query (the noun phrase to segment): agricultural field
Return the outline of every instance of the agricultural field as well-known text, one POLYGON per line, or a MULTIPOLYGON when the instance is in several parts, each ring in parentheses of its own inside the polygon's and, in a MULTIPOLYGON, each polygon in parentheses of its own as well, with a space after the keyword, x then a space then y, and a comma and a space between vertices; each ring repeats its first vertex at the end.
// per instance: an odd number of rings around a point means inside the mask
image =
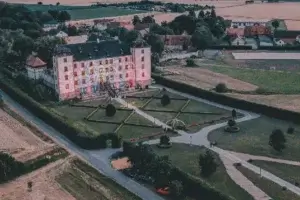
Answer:
POLYGON ((56 145, 52 143, 44 141, 34 134, 33 130, 21 123, 6 112, 0 108, 0 150, 10 154, 16 159, 23 162, 30 160, 46 153, 54 149, 56 145))
POLYGON ((260 177, 260 175, 253 172, 246 168, 242 166, 238 166, 240 167, 235 167, 256 186, 262 190, 273 199, 280 200, 299 200, 299 196, 288 190, 283 190, 283 188, 277 184, 269 180, 264 178, 265 177, 260 177))
POLYGON ((183 171, 193 176, 198 179, 198 178, 203 180, 208 183, 214 187, 219 191, 221 191, 225 194, 234 197, 235 199, 252 200, 253 198, 245 191, 236 184, 234 182, 228 175, 224 166, 222 162, 216 154, 214 154, 218 165, 217 171, 209 178, 202 178, 200 175, 200 169, 198 164, 199 154, 205 153, 206 149, 202 147, 196 146, 192 146, 185 144, 181 144, 172 144, 172 147, 168 149, 161 149, 155 146, 156 145, 152 146, 154 152, 161 156, 168 156, 170 160, 173 165, 179 168, 183 171))
POLYGON ((56 10, 67 10, 80 9, 84 9, 91 8, 88 6, 80 6, 64 5, 56 5, 57 2, 53 2, 53 4, 44 5, 34 4, 20 4, 23 5, 27 8, 33 11, 41 11, 56 10))
POLYGON ((300 161, 300 156, 298 152, 300 151, 300 137, 299 133, 300 127, 299 125, 294 124, 284 121, 271 118, 264 116, 260 117, 249 121, 238 123, 238 127, 240 127, 240 131, 237 133, 229 133, 225 132, 223 128, 218 129, 213 131, 207 136, 210 141, 216 141, 220 148, 232 151, 250 154, 270 157, 284 159, 289 160, 300 161), (275 151, 269 144, 269 137, 273 130, 280 129, 285 133, 286 143, 286 149, 284 149, 282 153, 275 152, 275 151), (290 126, 295 128, 296 133, 292 134, 286 134, 287 130, 290 126))
POLYGON ((299 172, 300 168, 300 162, 298 166, 297 165, 293 165, 281 163, 274 162, 268 161, 257 160, 253 160, 251 163, 281 178, 286 181, 292 183, 290 184, 294 184, 296 183, 300 184, 300 174, 294 172, 299 172))
POLYGON ((81 9, 77 9, 67 10, 70 15, 71 15, 71 19, 74 20, 91 19, 96 18, 113 17, 117 16, 130 15, 143 13, 146 11, 130 10, 117 8, 107 7, 103 7, 101 8, 95 8, 81 9))

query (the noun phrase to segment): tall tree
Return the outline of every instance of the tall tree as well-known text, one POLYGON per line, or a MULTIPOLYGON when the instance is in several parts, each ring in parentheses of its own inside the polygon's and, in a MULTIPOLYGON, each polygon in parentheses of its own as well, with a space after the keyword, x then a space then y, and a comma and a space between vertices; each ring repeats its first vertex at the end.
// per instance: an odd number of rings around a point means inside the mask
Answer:
POLYGON ((59 14, 57 18, 58 21, 60 22, 64 22, 70 20, 71 18, 70 14, 66 11, 62 11, 60 12, 59 13, 59 14))
POLYGON ((126 35, 125 42, 131 46, 133 45, 134 41, 135 41, 139 38, 140 34, 139 32, 135 30, 130 30, 132 31, 128 31, 126 35))
POLYGON ((213 37, 212 39, 212 34, 208 27, 203 25, 199 27, 197 27, 197 28, 192 36, 191 41, 192 45, 203 52, 206 48, 210 46, 212 43, 213 37))
POLYGON ((162 53, 164 49, 164 43, 161 38, 156 34, 150 33, 145 36, 145 41, 151 46, 151 50, 153 53, 157 53, 160 56, 162 53))
POLYGON ((196 15, 194 10, 190 10, 189 12, 189 16, 194 17, 195 19, 196 15))
POLYGON ((132 22, 134 26, 135 25, 142 22, 141 21, 141 20, 138 15, 134 15, 132 22))
POLYGON ((151 16, 147 16, 142 19, 142 23, 155 23, 155 19, 151 16))
POLYGON ((216 14, 214 7, 211 11, 210 16, 212 18, 216 18, 217 17, 216 14))
POLYGON ((204 154, 200 154, 199 159, 199 163, 201 174, 203 177, 207 177, 211 176, 214 172, 216 172, 218 164, 217 166, 217 164, 214 157, 210 151, 205 151, 207 152, 203 155, 204 154))
POLYGON ((276 31, 280 24, 278 20, 274 20, 273 22, 272 20, 272 24, 271 22, 273 29, 274 27, 275 32, 276 31))
POLYGON ((281 152, 284 149, 286 148, 285 142, 286 144, 286 139, 282 130, 278 129, 277 129, 273 131, 269 138, 269 145, 275 149, 273 150, 279 151, 277 152, 281 152))
POLYGON ((205 14, 203 10, 200 10, 198 16, 199 20, 200 18, 204 18, 205 16, 205 14))

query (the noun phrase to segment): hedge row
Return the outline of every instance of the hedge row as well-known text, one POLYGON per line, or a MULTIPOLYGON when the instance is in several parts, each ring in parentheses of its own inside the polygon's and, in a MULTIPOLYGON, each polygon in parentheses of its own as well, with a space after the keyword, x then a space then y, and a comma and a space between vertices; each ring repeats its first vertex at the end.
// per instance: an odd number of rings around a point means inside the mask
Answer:
MULTIPOLYGON (((221 50, 225 49, 226 50, 252 50, 252 46, 244 46, 230 45, 232 46, 226 45, 216 45, 208 48, 208 49, 221 50)), ((259 46, 258 49, 261 50, 293 50, 300 50, 300 45, 298 46, 259 46)))
POLYGON ((279 119, 291 121, 296 123, 300 123, 300 113, 273 107, 269 106, 238 99, 232 97, 217 93, 209 91, 189 85, 184 83, 180 83, 169 79, 167 79, 158 75, 151 76, 155 79, 156 83, 172 88, 176 90, 191 94, 192 95, 205 99, 218 103, 236 108, 250 111, 263 114, 270 117, 274 117, 279 119))
POLYGON ((240 46, 230 45, 232 46, 226 45, 215 45, 210 47, 207 49, 221 50, 225 49, 226 50, 252 50, 252 46, 242 46, 238 45, 240 46))
POLYGON ((77 127, 75 125, 73 122, 56 115, 52 112, 46 107, 37 102, 19 89, 9 84, 10 82, 1 77, 0 82, 0 88, 16 101, 27 109, 31 112, 37 117, 41 119, 48 124, 53 127, 75 144, 84 149, 97 149, 106 148, 106 142, 108 139, 112 140, 112 146, 118 149, 121 145, 121 142, 117 135, 113 134, 104 134, 94 137, 88 137, 84 132, 84 131, 77 127))

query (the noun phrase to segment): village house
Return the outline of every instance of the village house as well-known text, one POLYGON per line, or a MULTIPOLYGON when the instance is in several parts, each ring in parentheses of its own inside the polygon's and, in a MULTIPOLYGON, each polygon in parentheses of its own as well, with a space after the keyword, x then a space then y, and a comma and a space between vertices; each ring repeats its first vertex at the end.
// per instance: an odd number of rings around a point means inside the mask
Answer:
POLYGON ((87 42, 88 38, 88 35, 81 35, 77 36, 69 36, 64 38, 65 43, 68 44, 72 44, 83 43, 87 42))
POLYGON ((274 33, 274 38, 279 39, 285 42, 285 43, 289 43, 291 44, 300 39, 300 31, 296 31, 280 30, 275 30, 274 33))
POLYGON ((272 32, 270 27, 267 27, 263 25, 257 24, 252 25, 254 26, 246 26, 244 29, 244 36, 247 37, 262 35, 268 35, 268 36, 272 35, 272 32))
POLYGON ((62 31, 59 31, 55 36, 59 38, 63 38, 68 37, 68 34, 62 31))
POLYGON ((244 28, 248 26, 255 26, 253 25, 257 24, 265 26, 269 20, 265 19, 267 20, 261 20, 245 19, 233 19, 231 22, 231 28, 244 28))
POLYGON ((34 55, 31 55, 27 58, 25 67, 26 69, 28 78, 32 79, 33 80, 39 80, 42 76, 47 67, 46 63, 43 61, 38 57, 34 55))
POLYGON ((227 28, 226 30, 226 34, 231 37, 243 37, 244 35, 244 28, 227 28))
POLYGON ((86 99, 102 95, 105 90, 109 87, 117 91, 129 91, 134 90, 137 88, 147 88, 151 83, 151 51, 149 46, 138 46, 131 48, 125 46, 116 40, 107 41, 89 42, 80 44, 61 45, 55 48, 53 59, 53 65, 55 84, 55 88, 60 100, 71 99, 77 97, 86 99))

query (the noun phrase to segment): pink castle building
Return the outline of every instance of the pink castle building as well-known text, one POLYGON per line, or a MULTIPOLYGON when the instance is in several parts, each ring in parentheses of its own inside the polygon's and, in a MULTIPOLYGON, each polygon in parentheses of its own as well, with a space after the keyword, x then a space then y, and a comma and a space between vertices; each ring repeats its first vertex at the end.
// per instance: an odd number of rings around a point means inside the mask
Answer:
POLYGON ((60 100, 65 100, 75 98, 91 98, 100 96, 106 93, 108 87, 116 91, 131 91, 140 88, 147 88, 151 83, 151 52, 150 48, 142 45, 138 47, 129 48, 115 40, 105 41, 90 42, 79 44, 60 45, 55 49, 55 53, 53 57, 53 68, 55 84, 55 89, 60 100))

